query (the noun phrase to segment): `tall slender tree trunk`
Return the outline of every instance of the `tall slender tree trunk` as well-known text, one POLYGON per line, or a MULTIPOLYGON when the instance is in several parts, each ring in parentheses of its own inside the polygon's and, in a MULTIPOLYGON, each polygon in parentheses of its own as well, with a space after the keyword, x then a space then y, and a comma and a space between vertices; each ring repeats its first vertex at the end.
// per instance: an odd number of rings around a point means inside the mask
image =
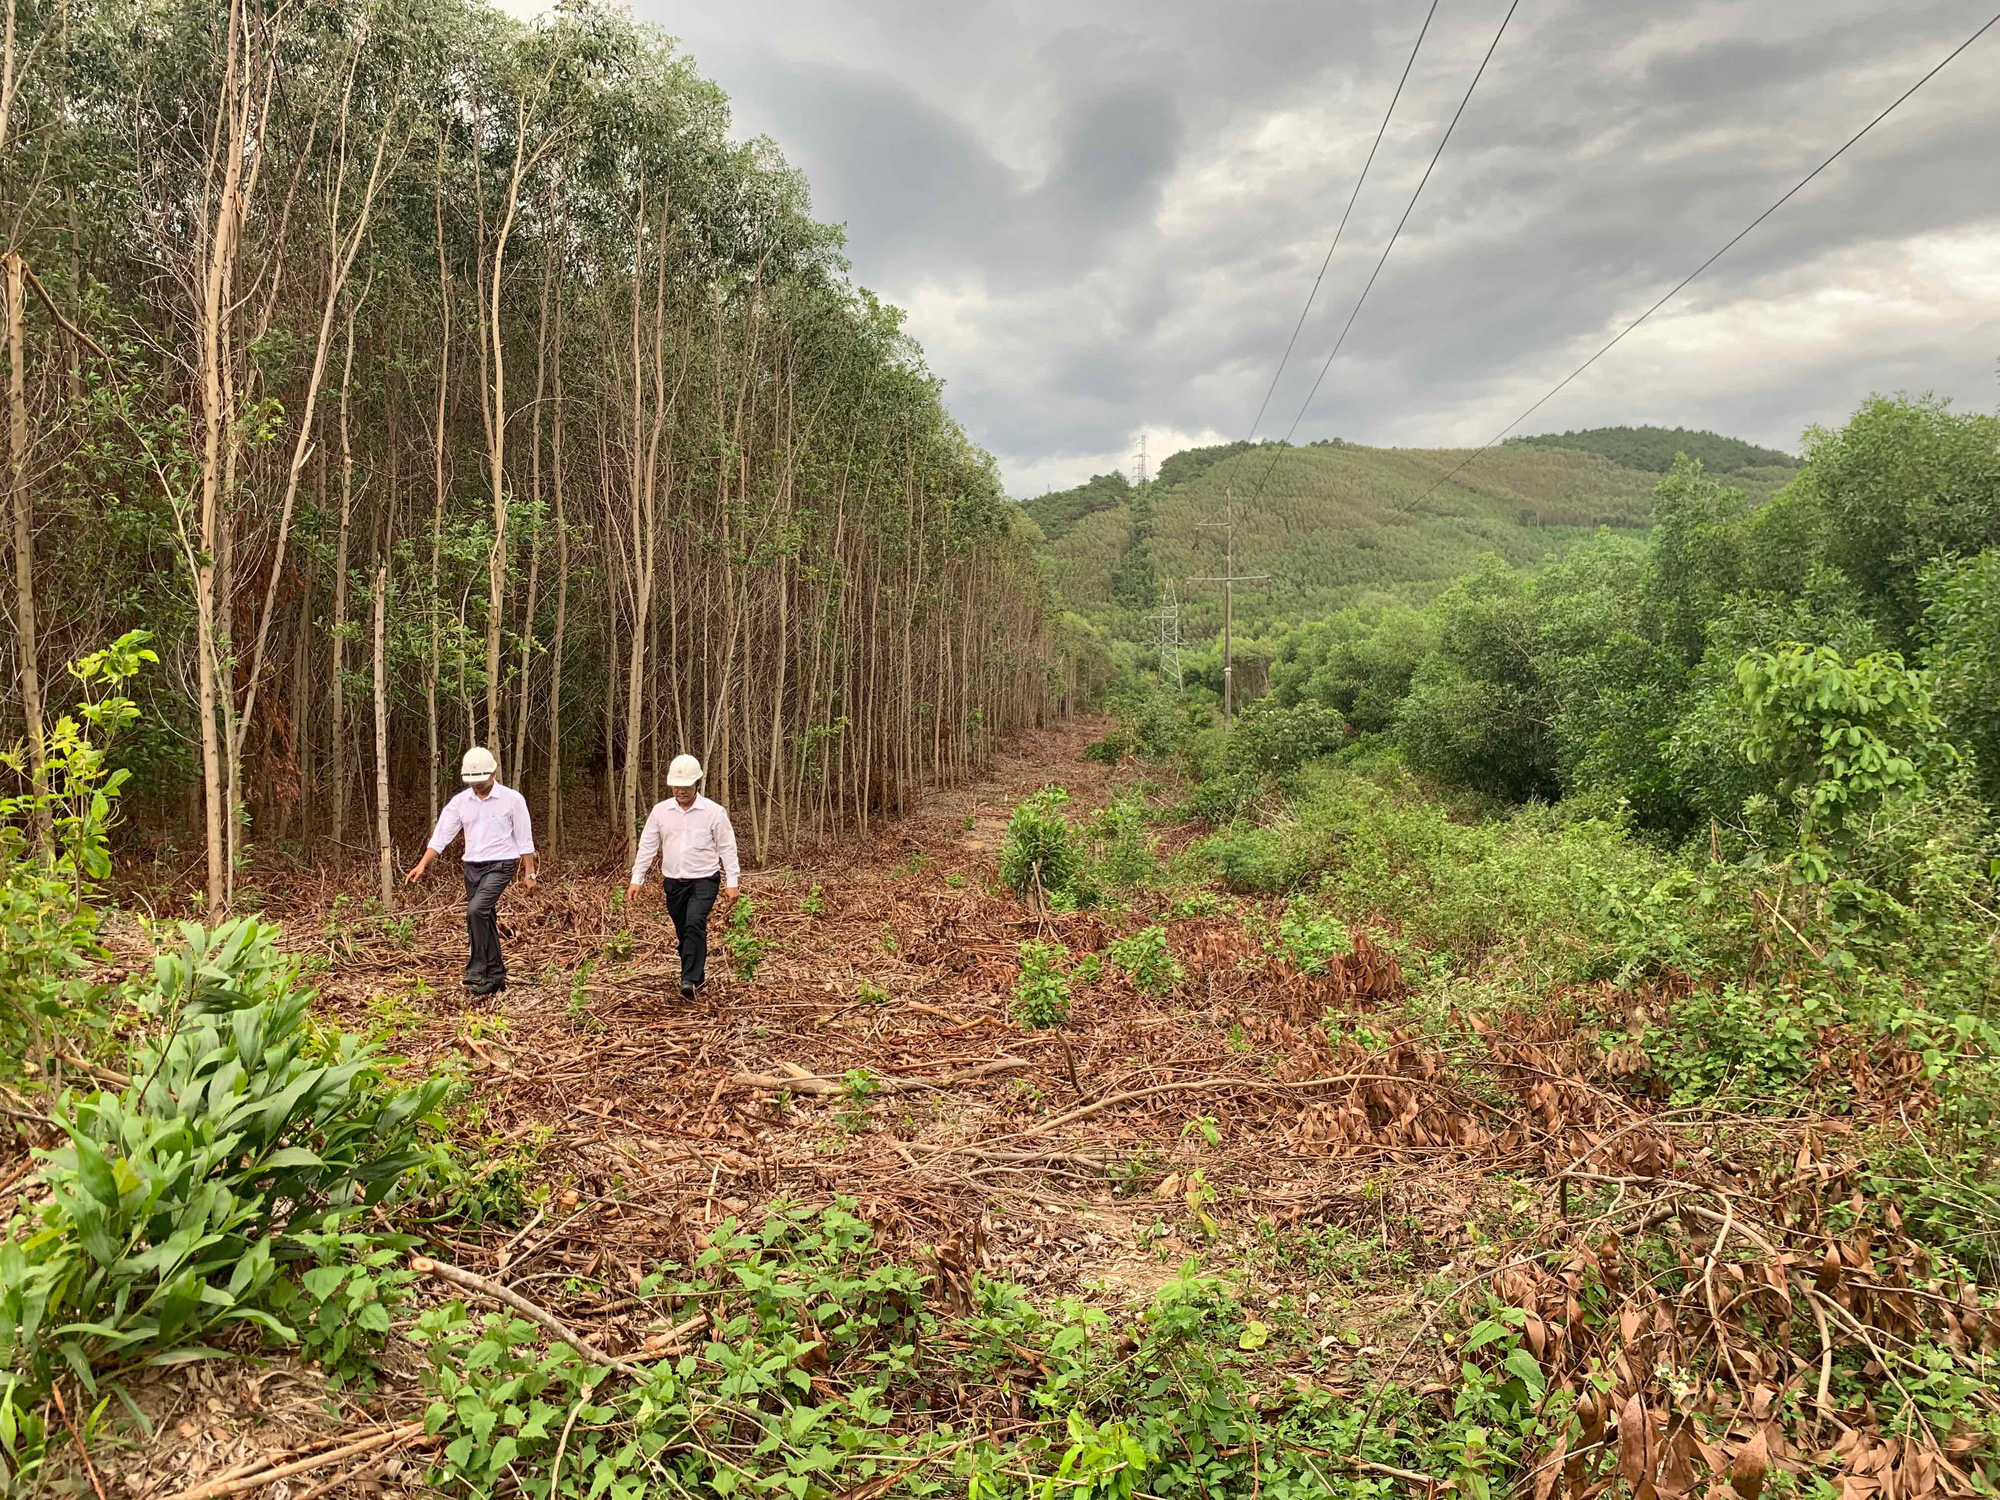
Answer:
POLYGON ((332 677, 329 687, 332 834, 337 860, 345 856, 348 773, 345 710, 345 629, 354 490, 350 419, 351 382, 357 308, 350 302, 346 341, 346 352, 338 405, 338 419, 341 455, 341 504, 335 556, 335 572, 330 637, 332 677))
POLYGON ((385 630, 388 577, 388 538, 384 538, 373 587, 373 705, 374 711, 376 834, 380 899, 385 911, 394 909, 394 859, 391 838, 390 799, 389 721, 387 700, 385 630))
POLYGON ((565 502, 565 478, 563 446, 565 415, 562 358, 561 302, 558 296, 553 365, 554 405, 552 416, 551 461, 555 508, 557 563, 557 604, 550 651, 551 667, 548 710, 547 811, 545 821, 552 849, 561 841, 562 735, 562 689, 569 592, 569 542, 565 502))
MULTIPOLYGON (((31 813, 32 834, 37 853, 45 863, 53 859, 52 818, 44 799, 47 793, 46 744, 39 667, 39 636, 36 619, 32 509, 27 472, 29 428, 25 388, 25 270, 19 252, 10 252, 4 257, 8 367, 8 423, 9 437, 7 479, 14 559, 14 616, 31 789, 35 801, 31 813)), ((8 47, 11 52, 15 8, 9 4, 7 20, 8 47)))

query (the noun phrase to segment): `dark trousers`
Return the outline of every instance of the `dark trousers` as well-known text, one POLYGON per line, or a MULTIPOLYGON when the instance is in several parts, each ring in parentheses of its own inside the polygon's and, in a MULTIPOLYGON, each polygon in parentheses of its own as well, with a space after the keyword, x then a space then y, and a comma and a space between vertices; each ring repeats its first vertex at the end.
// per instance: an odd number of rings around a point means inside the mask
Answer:
POLYGON ((500 897, 515 876, 518 860, 464 862, 463 867, 466 896, 466 918, 469 942, 469 957, 464 976, 467 984, 484 985, 506 981, 506 969, 497 930, 496 911, 500 897))
POLYGON ((718 874, 690 880, 662 879, 664 899, 677 935, 681 970, 681 985, 685 988, 698 988, 704 983, 707 952, 707 924, 718 895, 721 880, 718 874))

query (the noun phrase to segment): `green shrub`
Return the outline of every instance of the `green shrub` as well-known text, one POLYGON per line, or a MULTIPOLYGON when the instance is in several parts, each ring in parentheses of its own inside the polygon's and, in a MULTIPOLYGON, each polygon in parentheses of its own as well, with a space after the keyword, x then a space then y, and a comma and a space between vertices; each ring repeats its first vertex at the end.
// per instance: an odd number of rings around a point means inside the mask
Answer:
POLYGON ((1229 760, 1233 768, 1259 775, 1285 777, 1303 765, 1338 748, 1346 739, 1346 725, 1339 714, 1317 702, 1309 701, 1283 708, 1267 699, 1251 704, 1238 718, 1230 733, 1229 760))
MULTIPOLYGON (((115 734, 135 721, 139 711, 120 689, 157 655, 144 647, 148 633, 133 630, 107 648, 71 663, 69 671, 86 692, 75 716, 64 714, 44 731, 45 762, 41 792, 0 798, 0 1048, 9 1059, 22 1060, 37 1050, 45 1026, 95 1021, 104 993, 81 976, 101 953, 97 940, 98 915, 91 898, 111 870, 107 837, 128 771, 108 768, 105 754, 115 734), (38 828, 47 836, 47 857, 35 846, 38 828)), ((0 751, 0 762, 26 782, 30 767, 24 746, 0 751)))
POLYGON ((1141 992, 1156 998, 1166 996, 1185 976, 1185 971, 1174 955, 1168 942, 1166 926, 1154 924, 1108 946, 1107 953, 1110 962, 1122 970, 1141 992))
POLYGON ((1064 972, 1069 956, 1066 948, 1059 943, 1034 939, 1020 943, 1020 975, 1013 990, 1015 1017, 1024 1025, 1034 1029, 1047 1029, 1062 1025, 1067 1020, 1071 998, 1070 980, 1064 972))
POLYGON ((752 980, 774 944, 769 940, 757 937, 754 928, 754 907, 751 897, 739 896, 733 904, 723 935, 724 945, 730 956, 732 968, 736 978, 746 982, 752 980))
POLYGON ((1062 910, 1094 905, 1097 893, 1090 878, 1088 853, 1084 840, 1062 811, 1070 795, 1060 786, 1048 786, 1021 802, 1011 817, 1004 836, 1000 867, 1002 880, 1023 899, 1062 910))
POLYGON ((1096 850, 1091 883, 1109 890, 1125 890, 1145 885, 1157 876, 1160 866, 1146 832, 1147 810, 1142 802, 1130 797, 1117 799, 1098 813, 1092 823, 1092 835, 1096 850))
POLYGON ((1115 765, 1129 753, 1130 744, 1124 734, 1116 731, 1086 747, 1082 753, 1084 759, 1096 762, 1115 765))
POLYGON ((1819 1027, 1845 1018, 1824 996, 1746 989, 1732 983, 1713 990, 1701 990, 1675 1004, 1666 1022, 1649 1027, 1643 1044, 1652 1067, 1667 1085, 1672 1103, 1683 1107, 1725 1097, 1776 1103, 1800 1098, 1813 1072, 1818 1053, 1819 1027))
POLYGON ((120 1095, 63 1096, 58 1117, 71 1143, 46 1155, 47 1204, 18 1220, 0 1253, 0 1380, 41 1384, 59 1358, 86 1385, 107 1360, 124 1367, 167 1359, 232 1325, 252 1325, 286 1341, 297 1333, 270 1311, 274 1287, 289 1266, 313 1254, 319 1235, 386 1194, 423 1157, 414 1133, 443 1097, 441 1079, 407 1090, 388 1085, 376 1050, 352 1035, 313 1024, 308 1013, 311 991, 297 983, 296 962, 274 948, 275 929, 244 919, 207 931, 188 923, 181 952, 159 956, 147 1008, 163 1018, 165 1041, 140 1045, 134 1059, 132 1084, 120 1095))

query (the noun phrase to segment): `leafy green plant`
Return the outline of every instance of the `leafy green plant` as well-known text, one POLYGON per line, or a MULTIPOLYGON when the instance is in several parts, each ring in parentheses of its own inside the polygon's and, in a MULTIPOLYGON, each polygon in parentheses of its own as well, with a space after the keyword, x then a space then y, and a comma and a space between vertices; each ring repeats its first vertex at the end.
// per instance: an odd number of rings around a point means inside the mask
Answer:
POLYGON ((384 1076, 385 1059, 360 1039, 309 1020, 310 990, 297 983, 296 963, 275 948, 276 929, 241 919, 211 930, 184 923, 182 949, 160 955, 144 1009, 161 1020, 163 1036, 136 1048, 132 1084, 120 1094, 65 1095, 57 1113, 70 1144, 49 1153, 42 1177, 50 1196, 27 1227, 0 1246, 0 1379, 44 1383, 57 1359, 89 1387, 107 1361, 123 1367, 172 1359, 216 1330, 247 1323, 288 1341, 295 1333, 268 1309, 271 1292, 287 1264, 308 1254, 308 1235, 327 1230, 390 1193, 404 1173, 424 1159, 415 1134, 443 1098, 443 1080, 397 1089, 384 1076))
POLYGON ((1097 894, 1090 880, 1088 852, 1083 839, 1062 812, 1070 797, 1062 787, 1048 786, 1023 801, 1010 818, 1003 841, 1000 865, 1001 879, 1024 900, 1062 910, 1093 905, 1097 894))
POLYGON ((1170 947, 1165 925, 1155 923, 1111 944, 1106 951, 1109 961, 1123 971, 1141 993, 1157 998, 1167 995, 1185 978, 1185 971, 1170 947))
POLYGON ((375 1381, 374 1356, 386 1341, 395 1315, 405 1300, 415 1275, 400 1266, 414 1239, 328 1230, 299 1236, 301 1246, 319 1262, 293 1276, 275 1280, 266 1304, 298 1337, 300 1352, 320 1366, 335 1391, 351 1385, 372 1391, 375 1381))
POLYGON ((1161 868, 1146 832, 1147 810, 1136 798, 1122 797, 1101 810, 1092 821, 1091 833, 1095 854, 1092 882, 1108 890, 1126 890, 1143 885, 1155 878, 1161 868))
POLYGON ((632 958, 636 950, 636 943, 631 929, 621 929, 606 939, 604 950, 605 956, 613 962, 625 962, 632 958))
POLYGON ((1020 974, 1013 989, 1015 1018, 1030 1029, 1048 1029, 1062 1025, 1068 1018, 1071 999, 1070 981, 1064 969, 1069 956, 1066 948, 1059 943, 1032 938, 1019 944, 1020 974))
POLYGON ((800 900, 800 910, 802 914, 812 917, 822 916, 826 909, 826 903, 819 884, 815 883, 811 887, 808 894, 800 900))
POLYGON ((17 1059, 40 1053, 44 1027, 93 1021, 104 993, 81 976, 100 951, 94 894, 110 872, 108 836, 129 770, 109 767, 106 754, 118 733, 138 720, 139 710, 122 689, 146 664, 158 662, 145 631, 132 631, 108 647, 71 663, 69 671, 85 694, 74 715, 64 714, 44 731, 44 763, 38 787, 33 783, 27 749, 20 745, 0 752, 0 762, 31 787, 27 794, 0 798, 0 1011, 0 1035, 8 1055, 17 1059))
POLYGON ((583 959, 578 965, 568 987, 568 995, 565 1013, 572 1025, 583 1030, 601 1030, 603 1025, 592 1013, 590 1007, 590 979, 595 960, 583 959))
POLYGON ((1287 903, 1279 921, 1275 941, 1268 947, 1304 974, 1318 976, 1328 973, 1337 957, 1353 953, 1353 937, 1345 923, 1303 900, 1296 899, 1287 903))
POLYGON ((880 1090, 880 1082, 864 1069, 852 1069, 843 1077, 840 1096, 842 1106, 835 1116, 835 1123, 843 1134, 852 1135, 861 1133, 867 1129, 870 1115, 870 1102, 880 1090))
POLYGON ((730 912, 723 936, 724 946, 730 955, 733 972, 738 979, 746 982, 753 979, 774 944, 769 940, 756 936, 754 928, 754 909, 752 899, 743 895, 736 900, 730 912))

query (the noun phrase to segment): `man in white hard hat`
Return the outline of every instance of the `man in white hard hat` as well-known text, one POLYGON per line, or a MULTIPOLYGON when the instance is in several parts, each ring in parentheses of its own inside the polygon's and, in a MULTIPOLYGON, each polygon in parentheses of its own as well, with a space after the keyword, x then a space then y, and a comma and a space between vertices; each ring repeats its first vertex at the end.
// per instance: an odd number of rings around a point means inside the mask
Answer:
POLYGON ((704 982, 707 951, 707 923, 719 891, 732 901, 740 891, 740 870, 735 837, 727 811, 697 791, 704 771, 694 756, 681 753, 671 762, 666 779, 674 796, 653 806, 643 829, 629 887, 629 899, 637 900, 656 855, 660 865, 664 899, 677 935, 681 968, 680 992, 683 999, 692 999, 704 982))
POLYGON ((531 891, 538 881, 529 805, 520 793, 497 782, 497 761, 488 749, 476 746, 465 753, 460 770, 465 788, 445 805, 421 860, 406 875, 406 884, 419 880, 456 837, 463 833, 462 864, 466 895, 466 916, 470 953, 464 976, 464 987, 476 995, 489 995, 505 989, 507 976, 496 923, 497 901, 519 870, 531 891))

